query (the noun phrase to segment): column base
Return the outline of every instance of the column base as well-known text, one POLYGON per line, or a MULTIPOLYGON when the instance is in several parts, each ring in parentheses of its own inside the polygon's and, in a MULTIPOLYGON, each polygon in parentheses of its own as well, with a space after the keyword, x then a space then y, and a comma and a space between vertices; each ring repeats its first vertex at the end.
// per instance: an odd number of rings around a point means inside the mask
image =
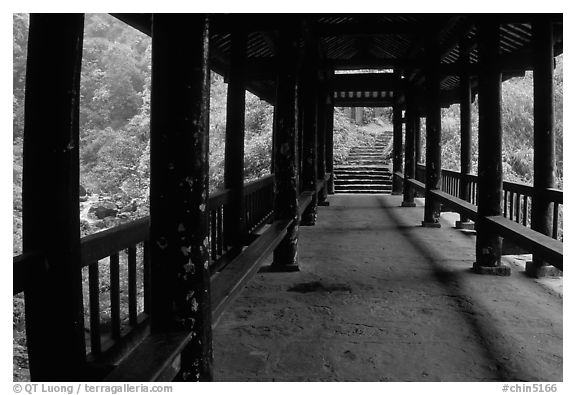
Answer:
POLYGON ((441 228, 441 224, 438 222, 430 222, 422 221, 422 227, 429 228, 441 228))
POLYGON ((401 205, 401 207, 416 207, 416 203, 414 202, 409 202, 403 201, 401 205))
POLYGON ((404 193, 400 191, 393 191, 392 190, 391 195, 401 195, 404 193))
POLYGON ((562 271, 551 265, 540 265, 536 264, 532 261, 527 261, 525 267, 526 274, 530 277, 537 278, 563 277, 563 271, 562 271))
POLYGON ((511 270, 510 266, 501 263, 499 266, 490 267, 488 266, 481 266, 474 262, 473 267, 474 272, 478 274, 492 275, 501 276, 511 276, 511 270))
POLYGON ((258 273, 282 273, 299 272, 300 270, 299 266, 297 265, 278 265, 270 264, 272 265, 262 266, 258 271, 258 273))
POLYGON ((456 229, 469 230, 475 230, 475 223, 471 221, 461 222, 463 221, 456 221, 455 226, 456 229))
POLYGON ((330 206, 330 202, 327 200, 324 201, 320 202, 319 201, 318 206, 330 206))

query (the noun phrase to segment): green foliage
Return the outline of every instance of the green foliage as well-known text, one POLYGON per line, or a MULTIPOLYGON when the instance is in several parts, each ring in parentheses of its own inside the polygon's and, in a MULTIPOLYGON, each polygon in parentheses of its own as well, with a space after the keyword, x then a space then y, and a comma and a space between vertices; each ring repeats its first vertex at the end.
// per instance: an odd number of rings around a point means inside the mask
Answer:
MULTIPOLYGON (((521 182, 531 184, 533 180, 533 155, 534 133, 533 98, 533 73, 528 71, 524 77, 513 78, 503 83, 502 89, 503 167, 504 179, 508 181, 521 182)), ((447 109, 442 109, 442 168, 460 171, 460 124, 459 105, 456 104, 447 109)), ((563 93, 562 89, 563 75, 563 59, 560 55, 556 60, 557 66, 554 75, 556 167, 557 180, 560 188, 563 184, 563 93)), ((472 172, 477 174, 478 144, 478 101, 472 104, 472 172)), ((425 134, 423 127, 423 139, 425 134)))
MULTIPOLYGON (((333 145, 333 155, 335 164, 339 164, 344 162, 348 156, 351 149, 356 146, 369 145, 373 145, 375 142, 380 130, 375 130, 358 125, 350 119, 344 108, 334 107, 333 145)), ((369 125, 375 121, 373 117, 364 125, 369 125)), ((367 121, 370 116, 375 114, 372 112, 368 112, 368 117, 364 117, 367 121)))
POLYGON ((246 96, 245 131, 245 150, 244 163, 245 181, 248 182, 259 178, 270 173, 271 165, 273 118, 273 107, 247 91, 246 96))

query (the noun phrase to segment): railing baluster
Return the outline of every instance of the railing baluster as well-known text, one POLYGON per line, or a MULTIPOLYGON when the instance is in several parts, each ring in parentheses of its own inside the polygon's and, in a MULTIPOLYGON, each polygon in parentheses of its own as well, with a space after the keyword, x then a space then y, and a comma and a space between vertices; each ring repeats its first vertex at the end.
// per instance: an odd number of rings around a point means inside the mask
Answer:
POLYGON ((503 205, 504 205, 503 210, 503 216, 506 217, 508 212, 508 191, 506 190, 504 190, 503 205))
POLYGON ((515 196, 516 199, 515 203, 515 207, 516 217, 515 222, 520 223, 520 193, 516 193, 515 196))
POLYGON ((217 226, 216 213, 218 209, 219 211, 219 207, 215 209, 210 211, 210 227, 211 257, 214 262, 217 258, 217 226))
POLYGON ((223 249, 224 245, 223 234, 223 215, 222 215, 224 207, 222 206, 218 207, 216 213, 217 213, 216 218, 217 226, 216 224, 218 236, 217 237, 217 254, 218 256, 222 256, 223 249))
POLYGON ((128 298, 129 320, 130 325, 136 326, 137 322, 137 314, 138 316, 137 307, 137 281, 136 268, 137 264, 136 257, 136 246, 132 246, 127 249, 128 257, 128 298))
POLYGON ((558 235, 559 209, 559 205, 556 201, 553 206, 553 232, 552 236, 554 239, 558 239, 558 235))
POLYGON ((100 303, 99 294, 100 290, 99 283, 99 270, 98 263, 97 261, 89 265, 88 269, 89 279, 89 301, 90 323, 91 352, 96 355, 101 353, 101 343, 100 320, 100 303))
POLYGON ((119 254, 115 253, 110 256, 110 291, 111 313, 111 319, 112 337, 116 339, 120 337, 120 288, 119 265, 119 254))
POLYGON ((151 276, 150 257, 150 249, 148 241, 144 241, 143 250, 143 280, 144 302, 144 312, 148 314, 150 313, 151 297, 151 287, 150 280, 151 276))
POLYGON ((528 215, 528 197, 529 196, 525 195, 523 197, 523 225, 525 226, 527 225, 528 215))

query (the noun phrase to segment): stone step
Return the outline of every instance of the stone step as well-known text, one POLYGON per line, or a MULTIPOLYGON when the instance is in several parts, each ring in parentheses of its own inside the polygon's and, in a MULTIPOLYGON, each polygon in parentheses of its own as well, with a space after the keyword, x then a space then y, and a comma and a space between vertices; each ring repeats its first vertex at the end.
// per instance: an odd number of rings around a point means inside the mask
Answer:
POLYGON ((364 160, 356 160, 354 161, 349 161, 348 163, 351 165, 370 166, 381 166, 383 165, 382 161, 364 160))
POLYGON ((391 189, 391 185, 371 184, 349 184, 351 185, 346 185, 338 186, 338 188, 337 189, 335 185, 335 189, 340 190, 386 190, 391 189))
POLYGON ((392 183, 393 182, 371 182, 373 183, 361 181, 357 182, 335 182, 335 187, 344 188, 350 188, 358 186, 358 187, 367 188, 367 187, 375 189, 382 188, 386 188, 391 187, 392 183))
POLYGON ((335 167, 334 170, 335 173, 341 172, 356 173, 366 172, 377 173, 391 173, 389 166, 363 166, 345 165, 345 167, 335 167))
POLYGON ((340 176, 345 177, 354 177, 361 178, 366 175, 373 177, 392 177, 392 173, 385 169, 373 171, 367 170, 340 170, 334 171, 334 177, 337 178, 340 176))
POLYGON ((365 181, 382 180, 386 181, 392 179, 392 175, 386 174, 365 174, 359 173, 361 174, 335 174, 335 180, 360 180, 358 181, 367 180, 365 181))
POLYGON ((335 190, 335 193, 340 194, 390 194, 392 189, 388 190, 352 190, 346 189, 348 190, 335 190))

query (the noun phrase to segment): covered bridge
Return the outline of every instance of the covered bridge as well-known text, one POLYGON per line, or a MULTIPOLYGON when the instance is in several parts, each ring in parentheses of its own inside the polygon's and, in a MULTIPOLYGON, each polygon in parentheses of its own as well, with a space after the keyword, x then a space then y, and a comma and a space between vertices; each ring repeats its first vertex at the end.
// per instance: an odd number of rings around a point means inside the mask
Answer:
MULTIPOLYGON (((287 15, 113 14, 117 18, 152 37, 152 51, 150 217, 80 239, 79 235, 79 100, 84 16, 80 14, 30 15, 25 114, 23 188, 23 255, 14 258, 14 293, 25 292, 28 348, 31 380, 103 380, 107 381, 214 380, 213 333, 236 297, 255 276, 290 276, 302 269, 312 244, 319 257, 337 247, 330 232, 336 226, 345 237, 357 224, 369 235, 380 235, 372 247, 417 228, 422 234, 441 238, 441 210, 460 213, 459 228, 475 228, 475 249, 453 251, 455 257, 464 252, 473 258, 466 276, 509 275, 512 269, 501 261, 503 237, 534 255, 526 270, 534 278, 563 270, 562 242, 558 240, 558 215, 563 195, 555 184, 553 76, 555 57, 562 53, 562 15, 504 14, 463 15, 449 14, 337 14, 287 15), (362 207, 364 196, 333 196, 333 115, 335 106, 393 106, 393 194, 362 207), (503 182, 502 160, 501 85, 503 81, 531 70, 534 74, 534 185, 503 182), (243 171, 245 94, 246 89, 274 105, 273 175, 245 185, 243 171), (225 175, 226 190, 208 195, 209 70, 223 74, 228 84, 225 175), (441 108, 459 102, 461 114, 461 173, 441 170, 441 108), (99 261, 106 258, 110 265, 111 321, 106 329, 100 321, 99 261), (476 96, 479 102, 479 174, 471 174, 471 102, 476 96), (417 165, 417 154, 421 117, 427 118, 425 164, 417 165), (85 328, 82 271, 89 267, 89 324, 85 328), (136 264, 144 264, 144 304, 136 303, 136 264), (120 284, 119 253, 128 255, 128 281, 120 284), (404 216, 392 233, 379 233, 393 214, 404 216), (128 318, 121 319, 120 292, 128 293, 128 318), (347 223, 321 225, 323 215, 349 219, 347 223), (414 212, 417 195, 424 197, 424 208, 414 212), (270 256, 272 264, 261 269, 270 256)), ((495 378, 561 380, 561 315, 550 324, 553 339, 541 346, 545 362, 560 369, 544 377, 503 375, 495 378)), ((390 276, 409 269, 386 261, 399 253, 393 246, 380 256, 382 265, 391 265, 390 276)), ((355 257, 339 269, 344 276, 355 276, 355 257)), ((414 238, 405 255, 425 248, 422 239, 414 238)), ((530 349, 531 337, 527 333, 524 345, 530 349)), ((442 358, 453 358, 447 348, 442 358)), ((452 279, 438 276, 445 283, 452 279)))

